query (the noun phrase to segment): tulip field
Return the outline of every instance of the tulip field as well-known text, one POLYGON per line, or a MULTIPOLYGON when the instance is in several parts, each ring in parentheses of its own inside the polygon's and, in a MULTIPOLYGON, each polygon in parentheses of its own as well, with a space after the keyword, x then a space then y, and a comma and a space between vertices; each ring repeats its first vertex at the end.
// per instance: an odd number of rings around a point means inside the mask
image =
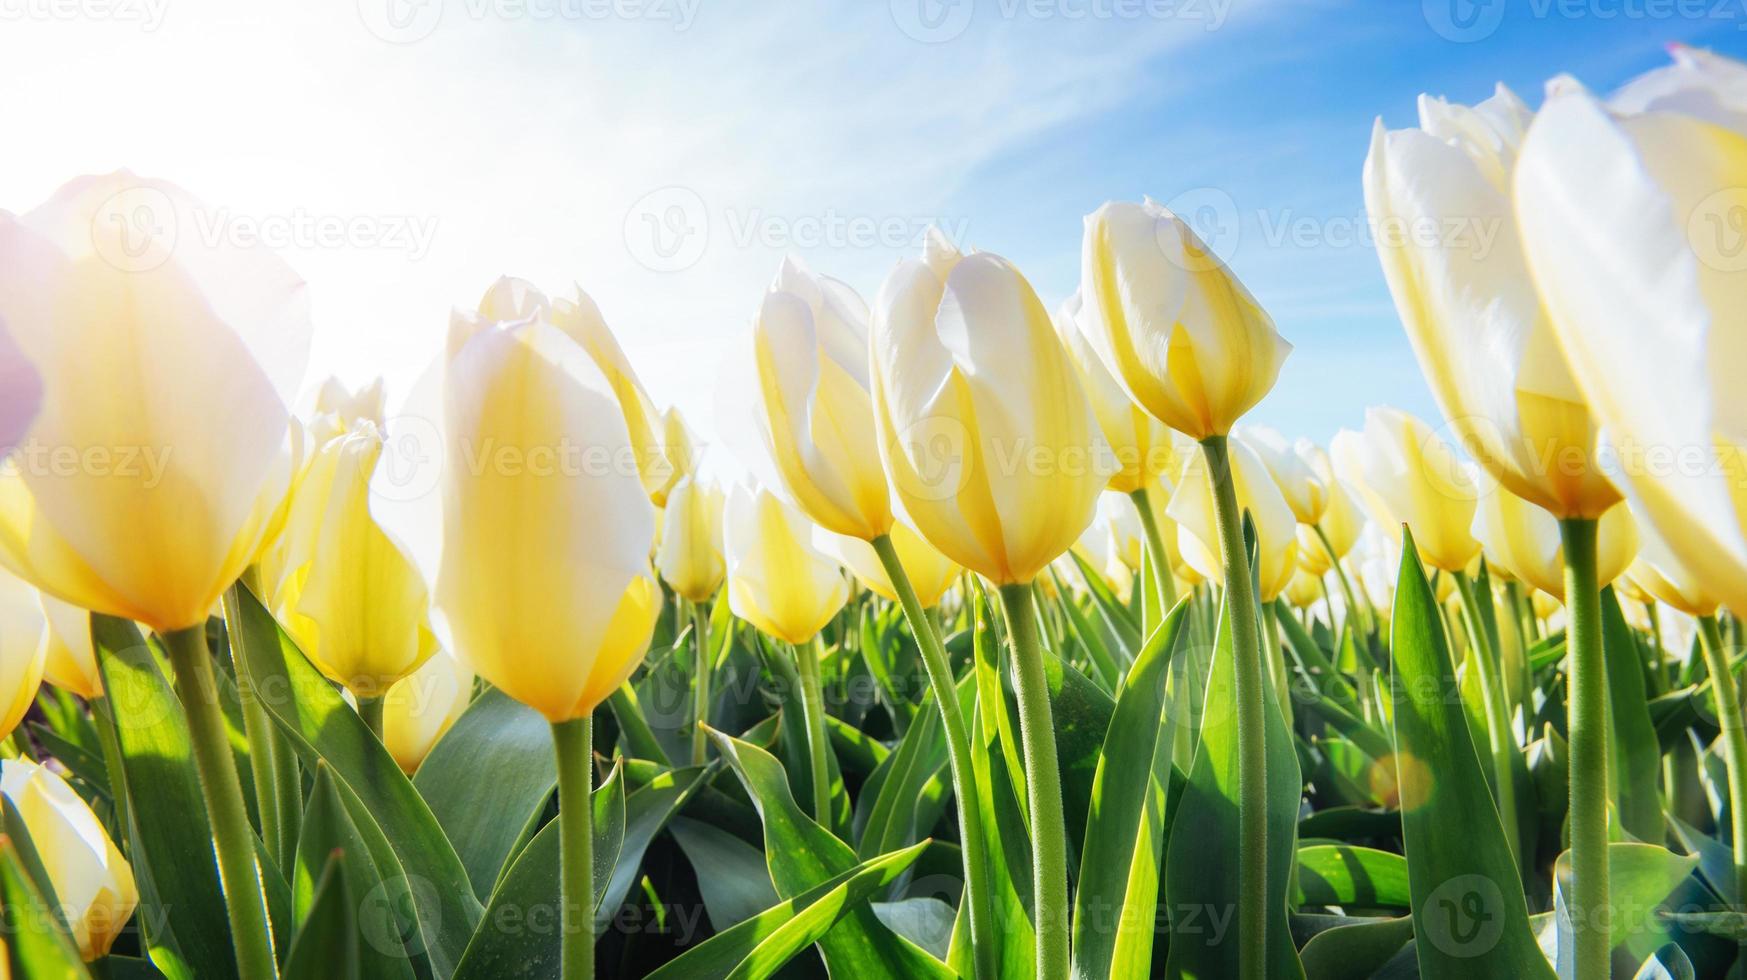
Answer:
POLYGON ((1152 200, 1107 202, 1084 218, 1077 292, 1049 305, 1012 261, 929 228, 868 295, 795 257, 745 291, 748 312, 709 441, 676 408, 656 403, 594 298, 512 276, 470 285, 432 361, 407 385, 308 379, 312 288, 267 244, 148 230, 196 224, 200 189, 124 171, 72 179, 40 205, 0 215, 0 972, 0 980, 431 980, 1027 978, 1690 978, 1747 976, 1747 385, 1747 264, 1737 249, 1747 200, 1747 64, 1677 45, 1669 62, 1606 96, 1561 76, 1535 109, 1504 85, 1474 105, 1422 95, 1417 127, 1376 126, 1359 172, 1378 263, 1438 417, 1377 404, 1325 442, 1254 422, 1297 343, 1185 217, 1152 200), (1459 218, 1497 231, 1483 252, 1420 233, 1459 218))

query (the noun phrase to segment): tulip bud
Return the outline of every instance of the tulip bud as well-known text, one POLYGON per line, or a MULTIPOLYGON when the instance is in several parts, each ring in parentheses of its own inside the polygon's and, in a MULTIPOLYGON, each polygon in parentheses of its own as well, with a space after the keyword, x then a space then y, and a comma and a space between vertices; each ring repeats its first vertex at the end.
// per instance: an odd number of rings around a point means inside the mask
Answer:
POLYGON ((120 173, 74 180, 24 217, 0 216, 0 317, 42 380, 43 400, 16 467, 0 479, 0 561, 44 591, 84 608, 141 621, 162 633, 200 624, 258 551, 291 473, 280 465, 291 423, 288 405, 305 367, 309 330, 304 285, 286 264, 261 246, 238 246, 225 236, 170 235, 163 228, 195 229, 206 209, 175 186, 120 173), (54 463, 76 448, 78 466, 54 463))
POLYGON ((1354 498, 1354 492, 1336 476, 1327 453, 1306 439, 1299 439, 1295 445, 1295 451, 1311 468, 1327 490, 1327 503, 1321 518, 1314 527, 1302 525, 1298 528, 1300 565, 1316 576, 1325 575, 1333 568, 1328 553, 1332 549, 1336 559, 1343 558, 1351 551, 1366 523, 1365 515, 1354 498), (1316 532, 1319 527, 1327 542, 1326 546, 1316 532))
MULTIPOLYGON (((1502 570, 1508 575, 1562 601, 1565 595, 1563 546, 1557 518, 1541 508, 1496 485, 1481 495, 1472 526, 1473 535, 1481 542, 1488 565, 1502 570)), ((1625 572, 1639 549, 1639 536, 1626 506, 1616 506, 1599 518, 1596 573, 1599 586, 1605 586, 1625 572)))
MULTIPOLYGON (((963 570, 904 524, 896 523, 889 532, 900 562, 923 608, 933 608, 957 580, 963 570)), ((860 538, 824 532, 819 542, 821 549, 834 557, 871 591, 892 602, 899 602, 898 595, 872 545, 860 538)))
POLYGON ((808 643, 836 614, 848 599, 849 589, 838 565, 812 547, 812 529, 805 517, 765 489, 735 485, 729 496, 725 525, 728 596, 732 613, 773 637, 794 644, 808 643))
POLYGON ((1573 374, 1599 423, 1620 484, 1638 512, 1682 566, 1737 614, 1747 614, 1747 415, 1743 415, 1739 376, 1747 351, 1739 316, 1746 283, 1739 245, 1739 220, 1747 174, 1741 146, 1747 137, 1739 93, 1747 65, 1715 55, 1679 46, 1675 65, 1628 84, 1610 105, 1571 82, 1550 93, 1524 139, 1514 177, 1514 200, 1529 269, 1573 374))
POLYGON ((103 685, 91 637, 89 612, 42 593, 40 599, 45 626, 43 642, 45 653, 43 679, 88 700, 103 695, 103 685))
POLYGON ((1178 216, 1150 199, 1141 204, 1111 201, 1086 218, 1082 250, 1082 328, 1110 372, 1153 417, 1197 440, 1229 433, 1233 425, 1270 391, 1292 346, 1276 333, 1273 321, 1225 265, 1178 216))
POLYGON ((644 655, 661 604, 661 592, 649 569, 655 517, 640 470, 613 464, 633 454, 619 393, 587 351, 540 316, 502 324, 461 315, 454 320, 445 355, 417 386, 390 429, 390 445, 425 434, 429 471, 377 467, 371 487, 371 512, 409 555, 431 585, 432 622, 443 645, 489 682, 555 723, 585 717, 623 683, 644 655), (428 483, 427 493, 407 490, 428 483))
POLYGON ((131 868, 84 800, 59 776, 45 766, 20 759, 0 760, 0 791, 18 811, 24 830, 46 873, 80 955, 88 962, 105 957, 140 900, 131 868))
POLYGON ((1321 578, 1306 571, 1301 566, 1292 577, 1285 590, 1285 596, 1294 607, 1301 609, 1307 609, 1324 598, 1324 590, 1321 578))
POLYGON ((397 681, 413 673, 437 648, 427 624, 428 595, 423 577, 370 515, 369 484, 383 449, 383 437, 373 422, 361 420, 320 448, 300 482, 287 524, 295 538, 287 542, 289 572, 274 598, 274 610, 313 665, 360 697, 380 697, 397 681))
POLYGON ((1626 578, 1651 597, 1682 613, 1696 617, 1714 616, 1722 603, 1715 591, 1703 580, 1682 564, 1676 555, 1651 526, 1645 524, 1640 529, 1639 555, 1626 572, 1626 578))
POLYGON ((1370 518, 1399 544, 1402 524, 1411 527, 1423 561, 1449 573, 1464 570, 1481 549, 1471 531, 1479 488, 1477 475, 1422 421, 1395 408, 1369 408, 1363 435, 1343 429, 1330 444, 1334 468, 1357 490, 1370 518))
POLYGON ((456 657, 439 649, 413 673, 395 683, 383 698, 382 742, 406 774, 413 774, 432 748, 469 706, 474 684, 474 673, 456 657))
POLYGON ((21 722, 33 703, 45 674, 44 614, 37 595, 29 585, 10 573, 0 570, 0 739, 6 738, 21 722))
POLYGON ((726 571, 723 553, 723 513, 725 498, 723 491, 712 483, 698 483, 693 476, 681 479, 670 493, 662 517, 662 533, 656 556, 656 565, 662 577, 678 595, 693 602, 707 602, 721 587, 726 571))
POLYGON ((1421 96, 1421 128, 1388 132, 1377 122, 1364 169, 1365 199, 1372 223, 1381 229, 1378 251, 1396 306, 1432 392, 1463 446, 1489 474, 1517 495, 1563 517, 1599 517, 1621 498, 1594 458, 1595 424, 1556 342, 1529 275, 1512 210, 1510 175, 1531 112, 1502 84, 1493 97, 1471 108, 1421 96), (1408 231, 1424 227, 1458 230, 1456 234, 1429 236, 1408 231))
POLYGON ((1021 274, 1006 260, 988 253, 961 254, 936 231, 930 231, 921 260, 903 260, 884 283, 876 303, 871 342, 872 384, 880 454, 892 485, 917 531, 950 559, 999 584, 1027 582, 1069 548, 1091 521, 1098 495, 1109 481, 1109 456, 1079 380, 1040 300, 1021 274))
MULTIPOLYGON (((1258 546, 1259 601, 1271 602, 1287 587, 1297 567, 1296 521, 1279 488, 1253 450, 1240 439, 1228 443, 1235 494, 1240 512, 1248 511, 1256 527, 1258 546)), ((1204 456, 1192 456, 1165 510, 1177 523, 1179 545, 1185 562, 1206 579, 1222 585, 1225 579, 1215 507, 1215 487, 1204 456)))
POLYGON ((871 540, 888 532, 893 522, 890 493, 881 467, 869 390, 865 303, 844 283, 811 273, 795 259, 786 259, 764 299, 754 324, 753 341, 756 372, 758 429, 786 492, 812 521, 831 532, 871 540))
POLYGON ((1109 444, 1117 469, 1110 479, 1107 488, 1127 494, 1150 485, 1162 475, 1180 471, 1180 461, 1171 430, 1134 402, 1123 387, 1110 373, 1083 333, 1079 324, 1082 308, 1081 296, 1077 292, 1057 310, 1054 322, 1059 339, 1078 372, 1105 441, 1109 444))
POLYGON ((1280 490, 1299 524, 1314 525, 1320 521, 1328 505, 1328 488, 1311 466, 1278 431, 1262 426, 1250 426, 1240 433, 1246 444, 1257 455, 1280 490))

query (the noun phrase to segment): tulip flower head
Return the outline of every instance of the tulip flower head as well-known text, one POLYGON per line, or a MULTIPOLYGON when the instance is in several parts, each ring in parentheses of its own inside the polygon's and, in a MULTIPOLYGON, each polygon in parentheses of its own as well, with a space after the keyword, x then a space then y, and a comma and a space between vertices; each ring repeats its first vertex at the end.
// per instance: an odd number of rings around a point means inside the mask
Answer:
POLYGON ((20 217, 0 214, 0 319, 42 382, 42 404, 21 447, 21 464, 0 478, 0 561, 42 590, 77 606, 140 621, 162 632, 203 623, 219 597, 255 556, 292 476, 286 464, 291 399, 304 371, 309 335, 304 283, 268 249, 190 233, 207 209, 174 185, 119 172, 72 181, 41 206, 20 217), (64 454, 77 449, 78 466, 34 465, 32 453, 64 454))
MULTIPOLYGON (((1234 490, 1240 511, 1248 511, 1255 525, 1258 541, 1259 598, 1264 603, 1272 601, 1288 586, 1297 568, 1296 519, 1265 465, 1245 441, 1233 439, 1229 445, 1234 490)), ((1177 524, 1179 546, 1185 562, 1204 578, 1223 585, 1224 576, 1215 506, 1215 488, 1205 458, 1198 454, 1190 459, 1165 511, 1177 524)))
POLYGON ((64 780, 47 767, 22 759, 0 760, 0 791, 22 817, 23 830, 41 862, 79 954, 88 962, 105 957, 140 901, 131 868, 88 805, 64 780))
POLYGON ((32 706, 44 675, 46 648, 44 633, 44 614, 37 594, 29 585, 10 573, 0 570, 0 739, 9 736, 32 706))
MULTIPOLYGON (((889 532, 900 562, 923 608, 934 607, 958 579, 963 570, 907 526, 896 522, 889 532)), ((872 545, 860 538, 823 532, 818 542, 821 549, 836 558, 866 588, 890 602, 899 602, 898 594, 872 545)))
POLYGON ((978 251, 965 256, 931 229, 921 258, 902 261, 883 284, 875 308, 870 341, 873 395, 880 455, 891 484, 914 528, 947 557, 998 584, 1030 582, 1051 560, 1065 553, 1091 521, 1098 495, 1110 481, 1110 458, 1075 368, 1056 336, 1047 311, 1020 272, 1000 256, 978 251))
POLYGON ((752 330, 758 394, 756 410, 759 432, 786 492, 809 518, 829 531, 870 541, 890 531, 893 521, 890 494, 879 456, 869 385, 866 305, 846 283, 812 273, 796 259, 785 259, 763 300, 752 330))
POLYGON ((1478 475, 1424 421, 1392 407, 1368 409, 1363 434, 1347 430, 1338 433, 1330 446, 1334 469, 1356 489, 1371 519, 1399 543, 1403 523, 1411 528, 1423 561, 1449 573, 1463 571, 1481 549, 1471 530, 1481 490, 1478 475))
POLYGON ((1115 469, 1107 487, 1125 494, 1147 486, 1163 475, 1177 473, 1182 465, 1172 431, 1129 398, 1128 392, 1111 374, 1078 325, 1083 308, 1080 293, 1076 293, 1055 312, 1054 323, 1063 347, 1076 367, 1102 433, 1114 457, 1115 469))
POLYGON ((1599 517, 1621 498, 1594 456, 1596 425, 1567 365, 1528 272, 1512 208, 1511 173, 1532 113, 1502 84, 1491 98, 1472 107, 1421 96, 1419 128, 1389 132, 1377 122, 1364 170, 1365 197, 1371 221, 1383 230, 1377 249, 1399 313, 1433 394, 1464 448, 1513 493, 1562 517, 1599 517), (1428 236, 1415 228, 1467 228, 1464 234, 1428 236))
POLYGON ((475 679, 473 672, 457 658, 439 649, 417 669, 391 686, 383 700, 382 738, 384 745, 404 772, 412 775, 437 742, 469 706, 475 679))
POLYGON ((1739 367, 1747 362, 1747 332, 1738 327, 1747 278, 1736 239, 1747 174, 1747 130, 1741 93, 1747 65, 1688 48, 1675 48, 1676 64, 1628 84, 1610 105, 1567 79, 1555 84, 1524 139, 1515 171, 1514 198, 1527 264, 1573 374, 1599 423, 1622 489, 1628 492, 1635 510, 1680 562, 1737 613, 1747 613, 1747 416, 1740 394, 1739 367))
POLYGON ((1168 426, 1197 440, 1228 434, 1238 419, 1256 405, 1272 388, 1291 346, 1276 331, 1272 320, 1226 266, 1179 216, 1149 199, 1141 204, 1110 201, 1086 218, 1082 250, 1082 329, 1113 377, 1127 389, 1132 399, 1168 426))
POLYGON ((662 517, 662 531, 656 555, 656 565, 663 579, 681 597, 694 602, 708 602, 721 587, 726 573, 723 551, 723 515, 726 499, 722 490, 713 483, 699 482, 697 477, 687 475, 670 492, 662 517))
POLYGON ((1280 490, 1299 524, 1314 525, 1320 521, 1328 506, 1329 492, 1323 479, 1306 459, 1278 431, 1262 426, 1249 426, 1240 431, 1240 437, 1262 462, 1280 490))
MULTIPOLYGON (((1563 547, 1557 519, 1541 508, 1499 487, 1481 495, 1474 519, 1473 534, 1480 541, 1489 566, 1503 570, 1509 576, 1563 601, 1565 597, 1563 547)), ((1606 586, 1626 571, 1639 549, 1639 536, 1627 508, 1621 504, 1606 512, 1599 520, 1596 571, 1599 585, 1606 586)))
POLYGON ((1300 438, 1293 449, 1310 467, 1325 488, 1327 501, 1324 510, 1315 527, 1301 524, 1298 530, 1300 564, 1314 575, 1325 575, 1333 568, 1328 554, 1331 548, 1337 559, 1343 558, 1351 551, 1366 523, 1366 517, 1355 498, 1355 492, 1336 476, 1328 454, 1309 440, 1300 438), (1318 527, 1329 542, 1326 546, 1316 533, 1318 527))
POLYGON ((734 614, 771 636, 796 645, 809 642, 838 612, 848 599, 849 587, 838 565, 812 546, 812 527, 805 517, 766 489, 735 485, 729 496, 725 530, 729 603, 734 614))
POLYGON ((44 680, 88 700, 103 695, 103 684, 91 637, 89 612, 42 593, 40 599, 45 627, 43 642, 45 657, 43 671, 44 680))

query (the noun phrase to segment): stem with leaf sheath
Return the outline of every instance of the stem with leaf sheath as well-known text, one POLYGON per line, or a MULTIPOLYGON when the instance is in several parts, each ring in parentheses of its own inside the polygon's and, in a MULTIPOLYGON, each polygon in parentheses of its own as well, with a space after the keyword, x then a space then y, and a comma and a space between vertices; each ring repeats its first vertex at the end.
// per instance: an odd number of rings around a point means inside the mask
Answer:
POLYGON ((1130 493, 1142 526, 1148 560, 1154 570, 1160 604, 1161 617, 1175 605, 1176 599, 1172 570, 1155 514, 1152 508, 1148 488, 1142 487, 1130 493))
POLYGON ((268 980, 277 974, 260 872, 256 862, 254 837, 226 729, 207 642, 204 622, 195 626, 161 635, 175 674, 175 687, 186 714, 194 761, 213 836, 213 843, 241 980, 268 980))
POLYGON ((1737 884, 1737 908, 1747 901, 1747 734, 1739 695, 1730 666, 1727 650, 1715 615, 1699 618, 1701 645, 1709 672, 1721 730, 1726 749, 1725 759, 1729 793, 1734 865, 1737 884))
POLYGON ((696 645, 696 662, 694 674, 694 720, 692 736, 692 765, 703 765, 707 760, 708 740, 707 729, 712 696, 711 687, 713 664, 713 653, 709 632, 709 612, 707 603, 691 603, 694 638, 696 645))
POLYGON ((822 639, 816 634, 811 643, 794 646, 801 687, 803 716, 806 728, 812 787, 814 819, 828 829, 831 825, 831 787, 827 757, 828 745, 820 670, 820 663, 825 653, 822 639))
POLYGON ((1597 576, 1597 520, 1566 517, 1560 521, 1565 563, 1566 606, 1568 615, 1569 699, 1568 703, 1569 761, 1569 831, 1573 887, 1568 905, 1573 931, 1575 977, 1608 977, 1609 957, 1608 775, 1608 692, 1600 626, 1599 586, 1597 576))
POLYGON ((1014 651, 1015 692, 1020 716, 1022 749, 1028 789, 1033 868, 1034 915, 1036 928, 1035 976, 1041 980, 1065 980, 1069 975, 1069 918, 1067 888, 1066 831, 1054 726, 1032 585, 1007 583, 999 587, 1014 651))
POLYGON ((947 737, 948 761, 959 812, 959 825, 973 956, 978 980, 994 980, 999 971, 998 946, 990 900, 987 851, 981 816, 973 809, 981 798, 973 771, 970 739, 957 694, 956 684, 933 617, 923 608, 889 535, 881 535, 870 542, 881 562, 918 644, 947 737))
POLYGON ((1238 931, 1240 977, 1244 980, 1262 980, 1266 964, 1267 902, 1267 783, 1264 723, 1264 680, 1256 606, 1226 436, 1210 436, 1201 442, 1215 496, 1215 513, 1221 544, 1225 597, 1231 623, 1239 749, 1238 816, 1240 845, 1238 931))
POLYGON ((561 902, 561 977, 565 980, 590 980, 594 974, 594 919, 592 806, 590 796, 592 777, 592 716, 552 724, 557 771, 559 810, 561 902))
POLYGON ((1509 723, 1499 661, 1472 581, 1466 573, 1458 571, 1453 576, 1463 609, 1471 643, 1472 660, 1482 692, 1482 703, 1487 716, 1488 752, 1495 775, 1496 802, 1512 856, 1521 871, 1523 849, 1519 829, 1511 755, 1517 751, 1509 723))

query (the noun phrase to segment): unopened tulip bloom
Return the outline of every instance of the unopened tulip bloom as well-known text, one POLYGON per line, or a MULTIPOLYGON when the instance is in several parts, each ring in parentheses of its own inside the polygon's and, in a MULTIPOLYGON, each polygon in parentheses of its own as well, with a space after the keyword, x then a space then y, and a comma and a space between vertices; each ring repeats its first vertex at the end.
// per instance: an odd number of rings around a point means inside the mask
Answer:
POLYGON ((665 507, 668 495, 681 479, 696 475, 700 452, 695 444, 695 436, 684 420, 677 407, 670 406, 661 413, 663 437, 662 451, 672 469, 670 481, 663 492, 652 498, 652 502, 658 507, 665 507))
POLYGON ((1406 412, 1390 408, 1368 409, 1363 434, 1343 429, 1330 444, 1334 468, 1357 490, 1372 520, 1399 542, 1402 523, 1411 527, 1422 558, 1433 567, 1452 573, 1463 571, 1481 549, 1471 530, 1480 489, 1477 476, 1427 424, 1406 412))
MULTIPOLYGON (((1270 602, 1286 588, 1297 568, 1296 520, 1290 507, 1264 464, 1246 442, 1234 439, 1229 442, 1232 479, 1240 513, 1247 510, 1255 524, 1258 542, 1259 601, 1270 602)), ((1165 510, 1178 525, 1180 550, 1187 564, 1209 580, 1223 585, 1225 578, 1216 510, 1215 489, 1207 461, 1198 456, 1191 459, 1165 510)))
MULTIPOLYGON (((925 609, 934 607, 957 580, 963 570, 903 523, 895 523, 889 533, 895 550, 920 604, 925 609)), ((829 535, 821 543, 822 548, 838 559, 865 587, 889 601, 899 602, 898 593, 873 547, 865 540, 845 535, 829 535)))
POLYGON ((1250 426, 1240 431, 1240 437, 1262 462, 1279 489, 1299 524, 1316 525, 1321 521, 1329 502, 1329 491, 1323 479, 1293 445, 1275 430, 1262 426, 1250 426))
MULTIPOLYGON (((0 318, 42 382, 42 401, 16 466, 0 477, 0 562, 40 589, 75 606, 142 622, 162 634, 182 692, 208 692, 215 681, 203 626, 219 598, 253 560, 275 524, 293 471, 287 457, 292 423, 289 406, 305 369, 310 330, 304 283, 264 246, 193 233, 212 211, 173 185, 119 173, 76 179, 22 218, 0 214, 0 318), (32 452, 60 453, 77 448, 82 464, 72 468, 34 464, 32 452)), ((274 967, 252 833, 218 704, 192 693, 183 700, 211 827, 240 974, 269 975, 274 967)))
POLYGON ((23 824, 22 830, 41 862, 80 955, 87 963, 106 956, 138 904, 139 897, 130 865, 110 839, 85 801, 59 776, 45 766, 22 759, 0 760, 0 791, 18 812, 23 824))
POLYGON ((367 420, 381 426, 385 424, 385 391, 383 379, 379 377, 354 390, 335 377, 330 376, 317 388, 308 416, 312 441, 318 446, 346 432, 356 421, 367 420))
POLYGON ((241 247, 225 236, 168 235, 163 228, 192 228, 204 206, 173 185, 120 172, 75 180, 23 217, 0 216, 0 319, 42 380, 43 397, 15 471, 4 477, 7 506, 0 509, 0 561, 39 588, 77 606, 136 620, 164 633, 200 624, 254 555, 271 516, 255 506, 267 482, 290 477, 276 468, 290 428, 289 404, 305 363, 309 331, 304 285, 286 264, 263 247, 241 247), (77 446, 86 464, 71 468, 31 464, 33 448, 50 453, 77 446))
POLYGON ((1686 568, 1651 528, 1641 530, 1640 551, 1636 561, 1628 569, 1625 577, 1651 598, 1661 602, 1682 613, 1699 618, 1715 616, 1721 603, 1714 592, 1705 583, 1686 568))
POLYGON ((275 611, 306 656, 327 676, 363 699, 382 697, 394 683, 414 672, 436 650, 436 641, 427 625, 428 594, 421 574, 370 514, 370 482, 383 452, 383 435, 373 422, 360 420, 322 446, 299 482, 288 526, 295 539, 287 542, 289 573, 274 599, 275 611))
POLYGON ((1077 292, 1058 309, 1053 320, 1063 348, 1078 371, 1101 432, 1112 453, 1116 468, 1109 480, 1108 489, 1127 494, 1152 487, 1160 477, 1180 470, 1179 454, 1170 429, 1135 402, 1124 387, 1114 378, 1078 324, 1083 311, 1082 296, 1077 292))
POLYGON ((1741 93, 1747 65, 1683 46, 1675 49, 1676 64, 1628 84, 1611 106, 1567 79, 1551 92, 1524 141, 1516 171, 1516 209, 1529 266, 1561 345, 1617 460, 1617 480, 1671 552, 1737 613, 1747 614, 1747 416, 1740 409, 1738 369, 1747 361, 1747 334, 1737 327, 1745 287, 1734 225, 1747 175, 1740 146, 1747 133, 1741 93), (1667 462, 1682 453, 1702 453, 1707 465, 1695 466, 1667 462))
POLYGON ((752 489, 737 484, 729 494, 725 525, 728 595, 732 612, 769 635, 792 644, 807 644, 836 614, 848 599, 848 584, 838 564, 812 546, 812 528, 805 517, 764 488, 752 489))
POLYGON ((1471 107, 1421 95, 1419 128, 1389 132, 1377 121, 1363 175, 1369 218, 1380 228, 1379 255, 1398 310, 1433 394, 1463 445, 1492 476, 1517 495, 1561 517, 1597 518, 1621 498, 1594 459, 1595 425, 1559 348, 1528 273, 1511 203, 1511 172, 1532 112, 1502 84, 1491 98, 1471 107), (1427 236, 1414 229, 1451 227, 1458 222, 1469 231, 1459 236, 1427 236))
POLYGON ((1289 602, 1295 607, 1301 609, 1308 608, 1325 597, 1322 580, 1317 576, 1306 571, 1301 566, 1289 582, 1284 593, 1289 602))
POLYGON ((629 433, 630 449, 641 481, 653 504, 660 506, 675 483, 684 473, 685 454, 690 452, 690 445, 669 447, 667 425, 646 392, 595 302, 576 285, 566 294, 550 298, 527 280, 504 276, 492 284, 482 298, 476 314, 485 321, 501 323, 540 320, 562 331, 583 349, 609 383, 629 433))
POLYGON ((721 587, 726 571, 723 553, 723 514, 726 498, 719 486, 709 482, 699 483, 696 477, 688 476, 679 481, 669 494, 662 516, 662 531, 656 555, 656 566, 662 577, 678 595, 693 602, 708 602, 721 587))
MULTIPOLYGON (((1565 576, 1563 547, 1557 519, 1543 509, 1495 485, 1481 495, 1472 527, 1473 535, 1481 542, 1488 564, 1563 602, 1565 598, 1565 576)), ((1596 578, 1603 587, 1624 573, 1639 550, 1639 536, 1626 506, 1615 506, 1599 518, 1596 578)))
POLYGON ((44 633, 44 615, 36 593, 30 586, 4 570, 0 570, 0 739, 6 738, 21 722, 33 703, 44 675, 45 656, 44 633))
POLYGON ((40 598, 45 623, 43 680, 89 700, 103 695, 103 685, 90 633, 90 614, 85 610, 61 601, 44 593, 40 598))
POLYGON ((1199 441, 1230 432, 1233 425, 1269 392, 1291 347, 1276 331, 1272 320, 1216 254, 1202 242, 1184 220, 1149 199, 1143 203, 1109 202, 1086 218, 1082 249, 1082 328, 1112 374, 1153 417, 1199 441))
POLYGON ((846 283, 812 273, 796 259, 785 259, 762 302, 753 326, 758 425, 763 442, 790 497, 810 519, 830 532, 871 540, 888 532, 893 522, 889 488, 880 463, 869 386, 866 336, 867 306, 846 283))
MULTIPOLYGON (((593 353, 546 315, 585 320, 579 309, 530 303, 531 315, 502 323, 463 313, 453 318, 445 352, 397 417, 412 429, 390 425, 390 440, 424 431, 435 472, 409 474, 378 466, 371 487, 372 512, 414 560, 430 587, 433 619, 446 648, 508 696, 540 712, 552 725, 558 778, 563 975, 568 978, 593 976, 592 864, 592 713, 626 680, 643 658, 663 600, 649 565, 655 525, 645 468, 595 464, 596 459, 623 460, 635 452, 622 394, 627 376, 604 373, 593 353)), ((601 349, 611 338, 595 317, 598 334, 583 330, 601 349)))
POLYGON ((935 230, 929 230, 921 259, 904 260, 885 280, 875 305, 870 341, 871 380, 880 454, 890 482, 914 528, 947 557, 999 585, 1015 652, 1016 693, 1020 708, 1032 830, 1034 903, 1038 918, 1035 972, 1046 980, 1064 980, 1068 967, 1066 839, 1054 740, 1038 734, 1053 731, 1031 582, 1044 567, 1067 550, 1091 522, 1098 495, 1110 481, 1109 456, 1080 379, 1039 298, 1014 265, 991 253, 962 254, 935 230))
POLYGON ((474 682, 474 673, 456 657, 439 649, 414 672, 393 685, 383 699, 383 743, 402 770, 409 774, 414 773, 431 749, 469 706, 474 682))
POLYGON ((931 230, 921 259, 903 260, 884 283, 875 306, 871 340, 872 380, 880 453, 893 486, 918 531, 949 558, 998 584, 1030 582, 1043 567, 1070 547, 1088 525, 1109 475, 1098 427, 1076 371, 1057 338, 1047 312, 1026 279, 1008 261, 985 251, 964 255, 931 230))

